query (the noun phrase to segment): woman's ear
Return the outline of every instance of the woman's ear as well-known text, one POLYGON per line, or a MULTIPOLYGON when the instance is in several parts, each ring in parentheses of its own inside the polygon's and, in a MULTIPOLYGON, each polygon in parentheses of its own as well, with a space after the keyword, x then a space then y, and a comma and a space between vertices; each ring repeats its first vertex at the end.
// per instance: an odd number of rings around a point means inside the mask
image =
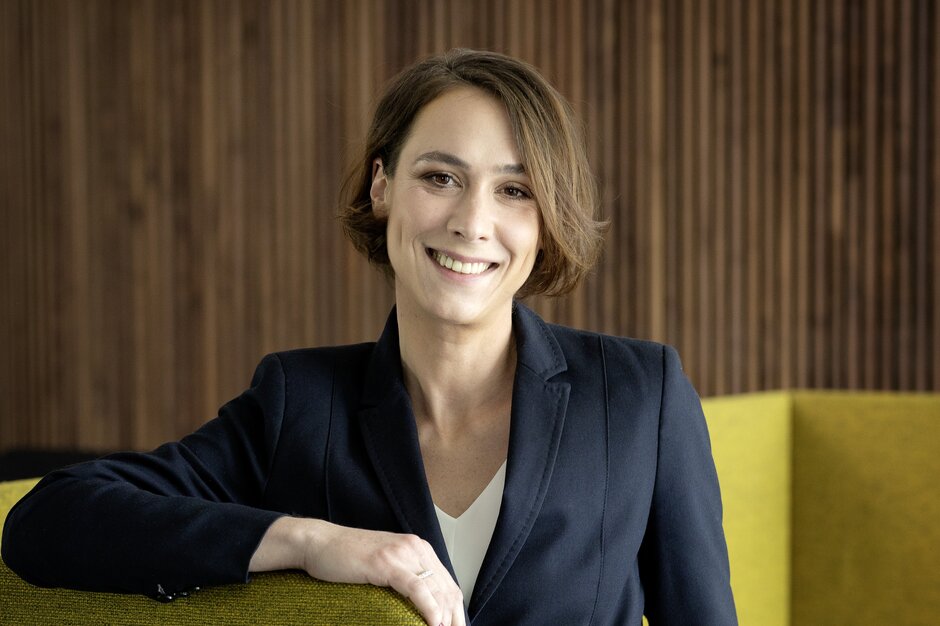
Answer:
POLYGON ((370 191, 370 196, 373 212, 380 216, 387 215, 386 195, 388 182, 383 163, 381 158, 377 158, 373 161, 372 176, 372 181, 370 191))

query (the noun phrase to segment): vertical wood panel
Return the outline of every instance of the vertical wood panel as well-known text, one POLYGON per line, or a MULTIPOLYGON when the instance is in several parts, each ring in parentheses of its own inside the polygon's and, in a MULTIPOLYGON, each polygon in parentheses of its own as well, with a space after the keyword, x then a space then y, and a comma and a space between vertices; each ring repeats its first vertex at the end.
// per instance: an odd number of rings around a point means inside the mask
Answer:
POLYGON ((485 47, 517 55, 539 66, 583 115, 611 229, 601 265, 567 300, 532 299, 531 304, 551 320, 675 344, 702 395, 797 387, 940 390, 940 121, 939 10, 931 0, 748 1, 490 0, 473 4, 460 1, 146 0, 8 0, 0 4, 0 240, 2 251, 0 322, 0 450, 20 445, 147 448, 190 431, 247 384, 253 366, 265 352, 297 346, 374 340, 393 300, 387 283, 343 241, 334 214, 345 163, 354 155, 383 82, 414 59, 457 46, 485 47))
POLYGON ((925 124, 917 129, 930 138, 932 127, 931 148, 926 151, 932 155, 932 163, 926 164, 924 170, 929 174, 923 183, 927 200, 925 204, 926 215, 933 225, 930 243, 933 259, 932 267, 930 272, 932 300, 930 308, 930 332, 933 338, 931 354, 932 389, 940 389, 940 366, 937 362, 937 355, 940 355, 940 244, 940 190, 937 186, 940 179, 940 120, 938 120, 937 105, 940 99, 940 44, 929 33, 940 32, 940 10, 933 4, 925 4, 933 13, 932 18, 926 15, 923 23, 931 25, 929 31, 921 30, 920 34, 924 37, 923 46, 929 53, 921 60, 933 68, 933 74, 928 83, 927 101, 924 105, 925 109, 925 124))

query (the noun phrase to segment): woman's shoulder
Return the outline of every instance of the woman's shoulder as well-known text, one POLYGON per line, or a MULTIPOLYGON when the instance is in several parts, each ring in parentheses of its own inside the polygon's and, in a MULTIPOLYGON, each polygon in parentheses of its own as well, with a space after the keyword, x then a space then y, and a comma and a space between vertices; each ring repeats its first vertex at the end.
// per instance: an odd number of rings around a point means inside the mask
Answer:
POLYGON ((277 380, 288 388, 295 384, 299 384, 305 387, 318 386, 317 380, 322 384, 329 384, 339 373, 342 378, 356 378, 356 373, 365 371, 376 344, 372 342, 356 344, 297 348, 269 353, 260 362, 256 368, 251 386, 255 387, 259 382, 267 380, 277 380))
POLYGON ((664 359, 674 355, 675 351, 667 345, 653 341, 592 331, 546 321, 531 309, 517 303, 515 310, 519 322, 519 326, 527 340, 540 345, 542 352, 558 350, 569 365, 596 362, 626 362, 638 367, 654 367, 661 371, 664 359))
POLYGON ((368 359, 375 347, 375 341, 354 344, 295 348, 271 353, 264 358, 269 359, 273 358, 279 361, 284 368, 292 367, 316 367, 324 365, 334 365, 338 362, 348 362, 368 359))
POLYGON ((548 325, 566 356, 591 360, 605 360, 610 367, 611 363, 628 363, 633 367, 662 369, 664 360, 675 357, 675 350, 669 345, 650 340, 603 333, 556 324, 548 325))

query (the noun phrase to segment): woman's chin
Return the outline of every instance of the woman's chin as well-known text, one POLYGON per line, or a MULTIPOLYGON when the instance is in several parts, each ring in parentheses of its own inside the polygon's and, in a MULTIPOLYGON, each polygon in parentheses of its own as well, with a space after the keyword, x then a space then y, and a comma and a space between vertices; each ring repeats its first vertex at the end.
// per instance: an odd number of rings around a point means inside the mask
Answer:
POLYGON ((396 298, 399 308, 417 318, 422 318, 430 322, 454 325, 476 325, 499 319, 504 315, 511 315, 512 296, 504 294, 501 289, 493 290, 491 285, 462 285, 442 284, 432 276, 421 285, 396 284, 396 298))
POLYGON ((484 317, 482 307, 456 303, 437 302, 430 310, 431 316, 443 323, 457 325, 468 325, 479 321, 481 317, 484 317))
POLYGON ((471 325, 485 323, 490 319, 494 319, 500 309, 506 308, 507 311, 511 311, 511 300, 506 302, 506 307, 502 307, 491 302, 481 302, 479 298, 456 297, 444 295, 428 296, 426 301, 425 312, 428 317, 444 324, 459 325, 471 325))

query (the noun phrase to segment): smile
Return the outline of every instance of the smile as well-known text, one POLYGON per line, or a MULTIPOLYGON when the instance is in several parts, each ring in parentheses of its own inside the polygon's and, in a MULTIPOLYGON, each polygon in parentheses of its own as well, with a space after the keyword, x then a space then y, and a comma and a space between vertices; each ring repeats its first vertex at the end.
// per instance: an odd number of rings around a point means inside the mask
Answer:
POLYGON ((441 266, 457 273, 468 275, 477 275, 483 273, 495 264, 484 262, 463 262, 454 259, 441 252, 434 250, 429 250, 432 257, 441 266))

